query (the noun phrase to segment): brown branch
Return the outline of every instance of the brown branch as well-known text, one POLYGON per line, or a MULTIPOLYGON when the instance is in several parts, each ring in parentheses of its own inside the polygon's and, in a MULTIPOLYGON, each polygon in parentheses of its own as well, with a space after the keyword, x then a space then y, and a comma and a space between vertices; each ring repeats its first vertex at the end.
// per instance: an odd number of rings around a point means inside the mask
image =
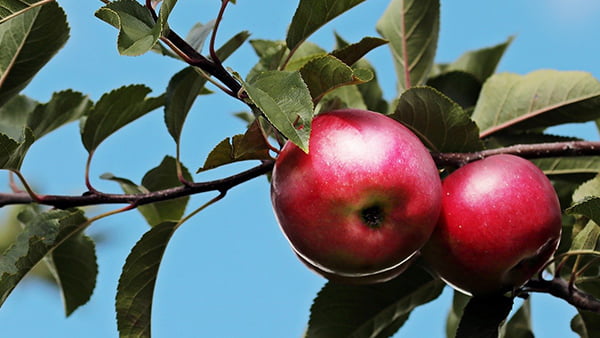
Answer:
POLYGON ((538 279, 533 279, 527 282, 523 288, 522 292, 533 292, 546 293, 566 301, 570 304, 580 309, 593 312, 600 314, 600 300, 591 295, 580 290, 576 287, 569 284, 569 282, 560 278, 556 277, 552 280, 538 279))
POLYGON ((511 154, 531 159, 538 158, 560 156, 575 156, 600 155, 600 142, 582 141, 571 141, 567 142, 542 143, 534 144, 522 144, 499 148, 485 150, 469 153, 432 153, 432 156, 437 164, 443 166, 448 165, 455 166, 459 166, 494 155, 501 154, 511 154))
MULTIPOLYGON (((235 186, 265 174, 271 171, 275 161, 264 161, 262 164, 237 174, 222 179, 211 181, 195 183, 147 193, 139 194, 107 194, 94 191, 85 193, 80 196, 54 195, 40 195, 39 200, 35 202, 40 204, 47 205, 62 209, 73 207, 106 204, 130 204, 137 206, 162 201, 209 191, 217 191, 224 193, 235 186)), ((34 202, 29 194, 22 192, 16 193, 0 193, 0 207, 8 205, 21 204, 29 204, 34 202)))

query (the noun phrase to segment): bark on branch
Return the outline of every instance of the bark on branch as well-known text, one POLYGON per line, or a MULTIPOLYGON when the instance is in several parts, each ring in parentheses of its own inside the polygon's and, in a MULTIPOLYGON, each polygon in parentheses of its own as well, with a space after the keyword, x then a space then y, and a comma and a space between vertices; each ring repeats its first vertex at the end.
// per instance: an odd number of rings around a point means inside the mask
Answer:
POLYGON ((534 144, 522 144, 499 148, 492 149, 469 153, 432 153, 432 156, 437 164, 441 166, 459 166, 494 155, 501 154, 511 154, 531 159, 536 158, 563 156, 577 156, 600 155, 600 142, 584 141, 571 141, 567 142, 542 143, 534 144))
POLYGON ((576 286, 569 284, 569 282, 563 279, 557 277, 551 280, 537 279, 533 279, 527 282, 523 289, 526 292, 534 292, 547 293, 561 299, 565 300, 570 304, 580 309, 593 312, 600 314, 600 300, 591 295, 579 290, 576 286))

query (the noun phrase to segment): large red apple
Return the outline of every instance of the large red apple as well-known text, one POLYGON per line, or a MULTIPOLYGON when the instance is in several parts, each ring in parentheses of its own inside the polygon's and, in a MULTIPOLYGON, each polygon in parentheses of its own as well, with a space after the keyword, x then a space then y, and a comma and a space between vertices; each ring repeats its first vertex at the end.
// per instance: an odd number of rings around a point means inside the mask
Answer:
POLYGON ((541 170, 528 160, 512 155, 496 155, 468 164, 452 173, 443 180, 442 210, 439 222, 429 242, 422 250, 424 257, 446 282, 462 292, 473 294, 482 294, 505 291, 521 286, 539 270, 556 250, 561 232, 561 210, 556 193, 551 183, 541 170))
POLYGON ((309 267, 326 277, 339 276, 360 278, 374 274, 381 274, 388 270, 403 271, 398 267, 424 245, 433 230, 440 210, 441 194, 441 183, 437 169, 427 149, 411 131, 396 121, 379 113, 353 109, 344 109, 317 115, 313 121, 308 154, 289 141, 285 144, 276 161, 272 176, 271 196, 275 213, 281 228, 294 250, 309 267))

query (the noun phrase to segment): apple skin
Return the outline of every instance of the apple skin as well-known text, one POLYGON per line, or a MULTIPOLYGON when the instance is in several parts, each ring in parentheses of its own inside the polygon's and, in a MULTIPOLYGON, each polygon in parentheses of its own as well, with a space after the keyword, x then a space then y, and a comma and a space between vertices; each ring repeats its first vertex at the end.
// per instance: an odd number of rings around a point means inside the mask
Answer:
POLYGON ((441 182, 437 168, 428 150, 410 130, 398 122, 380 113, 355 109, 344 109, 319 114, 313 120, 308 154, 289 141, 285 144, 277 158, 272 174, 271 197, 274 211, 280 227, 296 254, 323 276, 365 277, 397 268, 423 246, 433 231, 439 213, 441 201, 441 182))
POLYGON ((466 165, 450 174, 443 181, 442 209, 439 222, 430 240, 422 250, 423 257, 442 279, 459 291, 473 295, 509 291, 521 286, 541 269, 557 248, 561 233, 561 210, 558 198, 552 184, 539 168, 529 161, 513 155, 502 154, 492 156, 466 165))

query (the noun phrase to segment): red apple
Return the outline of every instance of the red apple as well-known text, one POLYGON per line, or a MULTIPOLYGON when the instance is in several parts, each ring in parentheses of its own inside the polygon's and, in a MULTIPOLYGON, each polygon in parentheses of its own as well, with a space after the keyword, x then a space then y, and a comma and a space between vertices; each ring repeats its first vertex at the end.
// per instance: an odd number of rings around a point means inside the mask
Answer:
POLYGON ((275 213, 281 228, 294 250, 306 263, 323 276, 365 277, 374 274, 384 274, 391 270, 402 271, 398 267, 423 246, 433 231, 440 209, 441 183, 437 169, 427 149, 411 131, 396 121, 380 113, 353 109, 344 109, 317 115, 313 121, 308 154, 289 141, 285 144, 276 161, 272 176, 271 196, 275 213))
POLYGON ((466 165, 450 174, 443 182, 442 210, 438 224, 430 240, 422 251, 425 259, 442 279, 460 291, 471 294, 482 294, 505 291, 519 287, 540 270, 557 248, 561 232, 561 211, 557 195, 551 183, 541 170, 528 160, 512 155, 495 155, 466 165))

